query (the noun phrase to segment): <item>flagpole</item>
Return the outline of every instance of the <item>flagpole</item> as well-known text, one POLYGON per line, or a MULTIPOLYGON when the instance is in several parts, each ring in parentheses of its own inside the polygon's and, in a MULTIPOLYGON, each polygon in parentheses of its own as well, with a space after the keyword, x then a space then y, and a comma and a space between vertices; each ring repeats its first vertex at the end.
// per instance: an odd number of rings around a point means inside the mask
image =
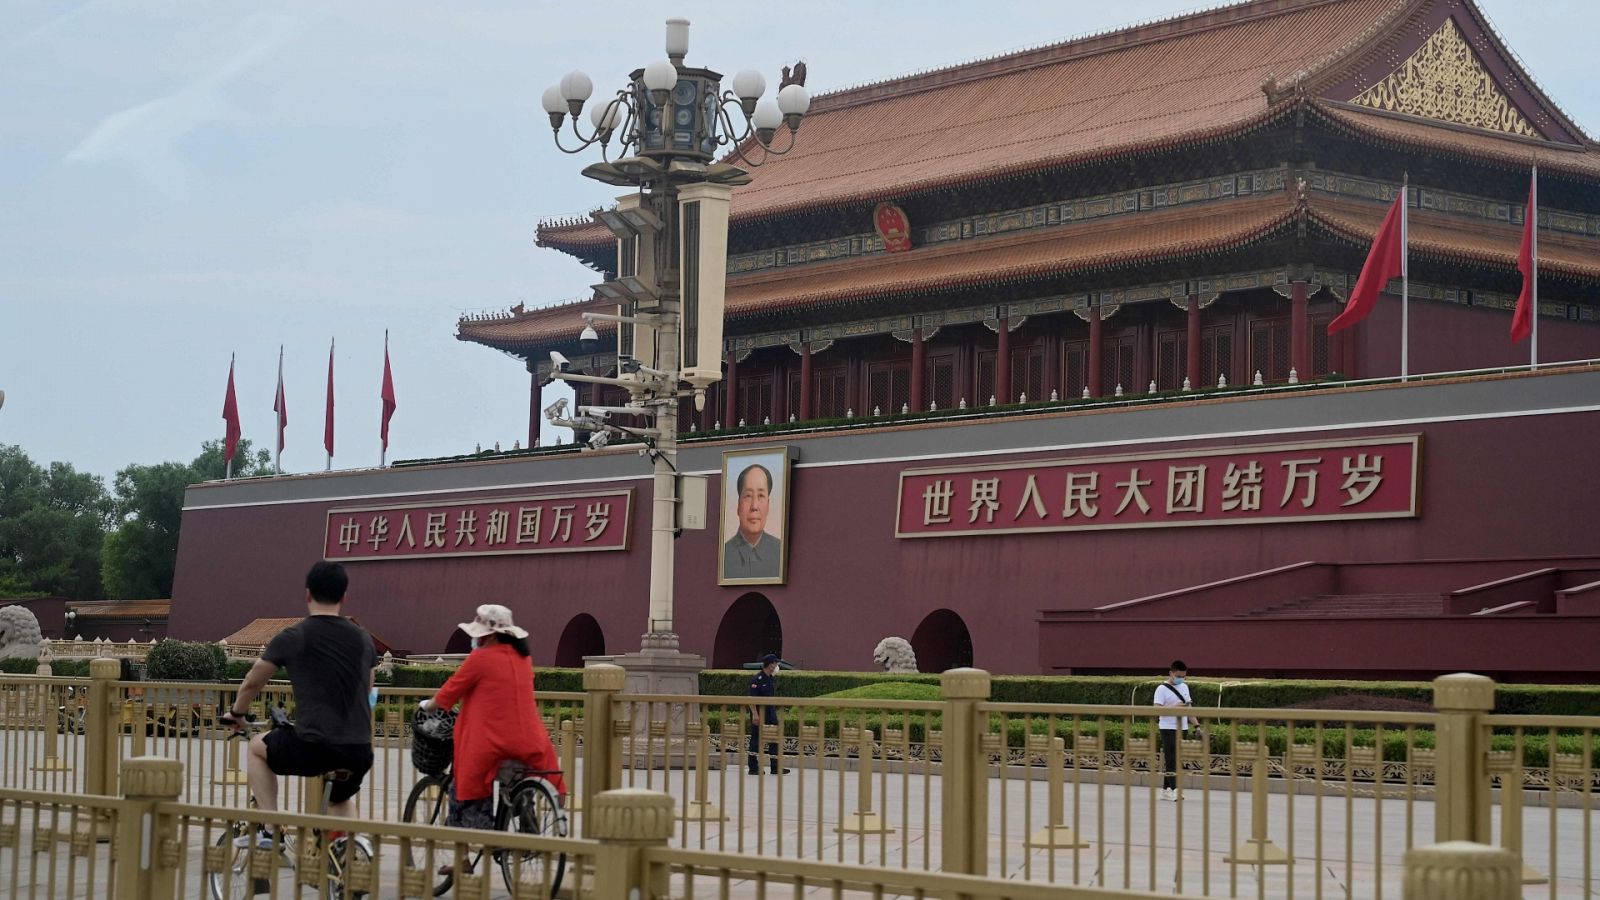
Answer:
POLYGON ((1409 258, 1408 229, 1408 205, 1409 174, 1405 172, 1401 196, 1401 231, 1402 253, 1401 268, 1402 284, 1401 377, 1402 381, 1408 380, 1409 372, 1409 342, 1408 338, 1409 320, 1408 262, 1409 258))
POLYGON ((276 435, 274 457, 275 475, 281 475, 281 453, 283 438, 282 412, 280 406, 283 400, 283 345, 280 344, 280 357, 278 369, 278 375, 277 394, 274 407, 276 435))
POLYGON ((1531 236, 1532 251, 1531 300, 1531 369, 1538 369, 1538 252, 1537 225, 1538 202, 1537 197, 1537 162, 1533 164, 1531 193, 1532 197, 1532 213, 1535 220, 1529 225, 1531 236))
MULTIPOLYGON (((331 419, 332 397, 333 360, 335 343, 335 339, 331 337, 330 342, 329 385, 330 390, 328 398, 329 408, 328 414, 331 419)), ((325 471, 331 471, 332 450, 325 447, 326 453, 326 460, 325 471)))
MULTIPOLYGON (((233 461, 232 456, 228 456, 225 461, 226 465, 225 470, 225 480, 231 480, 232 466, 233 461)), ((230 352, 230 384, 231 384, 235 361, 235 354, 230 352)), ((224 448, 226 453, 226 438, 225 436, 224 448)))
MULTIPOLYGON (((386 467, 386 441, 380 441, 380 468, 386 467)), ((388 366, 388 356, 387 351, 388 347, 389 333, 388 328, 385 331, 385 342, 384 346, 385 356, 385 365, 388 366)))

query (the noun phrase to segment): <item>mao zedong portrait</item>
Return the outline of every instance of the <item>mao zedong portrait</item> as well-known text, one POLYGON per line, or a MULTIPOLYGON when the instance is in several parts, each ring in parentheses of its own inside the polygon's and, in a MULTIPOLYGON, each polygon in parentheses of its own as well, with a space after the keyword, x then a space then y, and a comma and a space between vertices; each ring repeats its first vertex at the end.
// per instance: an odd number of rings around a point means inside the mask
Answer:
POLYGON ((751 463, 737 475, 736 488, 738 492, 736 509, 737 531, 724 544, 722 577, 726 579, 781 578, 782 550, 781 540, 766 531, 771 505, 773 475, 765 465, 751 463))

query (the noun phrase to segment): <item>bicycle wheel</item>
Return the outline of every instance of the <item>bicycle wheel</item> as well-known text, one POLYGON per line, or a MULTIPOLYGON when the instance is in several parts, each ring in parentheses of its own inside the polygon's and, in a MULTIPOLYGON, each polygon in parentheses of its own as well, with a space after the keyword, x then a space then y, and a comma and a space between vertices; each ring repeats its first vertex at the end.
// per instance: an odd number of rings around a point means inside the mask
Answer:
POLYGON ((372 857, 371 847, 365 838, 341 836, 330 843, 326 857, 328 866, 327 873, 329 890, 327 896, 332 900, 353 900, 367 896, 366 891, 347 891, 347 875, 351 861, 357 859, 370 864, 372 857))
MULTIPOLYGON (((525 778, 512 789, 509 802, 502 807, 499 824, 501 830, 506 832, 553 837, 567 837, 567 819, 554 788, 541 777, 525 778)), ((504 851, 497 855, 506 889, 516 895, 518 886, 544 886, 548 892, 545 896, 554 896, 559 889, 564 875, 566 857, 564 853, 549 854, 544 852, 504 851)))
POLYGON ((268 887, 264 878, 259 885, 250 872, 251 849, 234 846, 234 838, 247 834, 254 834, 258 828, 251 823, 241 821, 233 823, 221 833, 216 843, 224 859, 228 860, 227 868, 221 871, 214 871, 207 877, 211 900, 230 900, 234 898, 248 898, 268 887))
MULTIPOLYGON (((438 826, 445 826, 447 817, 450 775, 438 776, 424 775, 415 785, 408 796, 402 811, 402 822, 438 826)), ((435 875, 433 895, 437 897, 445 895, 453 885, 453 875, 437 873, 441 865, 452 865, 454 860, 453 854, 447 858, 435 854, 433 860, 425 849, 411 847, 408 851, 407 868, 433 868, 435 875)))

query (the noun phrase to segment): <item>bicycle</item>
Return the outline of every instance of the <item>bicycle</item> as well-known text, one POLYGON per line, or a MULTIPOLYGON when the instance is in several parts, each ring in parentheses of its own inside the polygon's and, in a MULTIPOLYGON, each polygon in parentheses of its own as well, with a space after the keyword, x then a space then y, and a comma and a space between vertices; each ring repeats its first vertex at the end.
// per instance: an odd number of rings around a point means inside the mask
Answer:
POLYGON ((65 690, 62 703, 58 707, 58 732, 64 734, 83 735, 85 731, 86 719, 86 709, 81 701, 75 702, 76 690, 75 686, 68 686, 65 690))
MULTIPOLYGON (((561 774, 561 770, 532 770, 515 763, 504 763, 497 774, 494 796, 494 831, 560 837, 568 837, 568 817, 548 777, 561 774)), ((546 872, 547 854, 538 851, 492 851, 493 862, 498 864, 507 890, 515 894, 517 884, 544 885, 548 873, 548 896, 555 896, 564 877, 566 854, 556 853, 546 872)), ((408 795, 402 811, 402 822, 444 826, 454 777, 451 764, 434 773, 426 770, 432 766, 418 766, 425 771, 408 795)), ((439 871, 432 894, 437 897, 448 893, 454 883, 454 871, 439 871)), ((417 729, 420 718, 412 720, 414 754, 420 741, 443 742, 417 729)), ((406 864, 413 869, 429 865, 426 852, 412 851, 406 864)), ((467 871, 474 871, 484 855, 481 847, 466 860, 467 871)))
MULTIPOLYGON (((267 893, 272 889, 268 875, 273 870, 270 856, 264 868, 251 866, 265 848, 256 846, 257 823, 236 821, 223 831, 215 846, 225 858, 231 853, 232 858, 226 871, 213 871, 208 878, 211 900, 226 900, 267 893), (252 839, 249 846, 238 846, 235 839, 249 835, 252 839)), ((326 875, 318 894, 330 900, 364 897, 366 892, 345 890, 351 847, 355 857, 370 865, 374 854, 369 840, 361 836, 352 837, 342 832, 324 832, 314 828, 310 838, 321 850, 306 857, 304 862, 313 862, 319 855, 327 865, 326 875)), ((281 860, 281 866, 297 872, 302 862, 296 839, 286 832, 280 832, 273 839, 272 849, 281 860)), ((324 788, 318 815, 326 814, 334 784, 352 777, 348 770, 332 770, 323 774, 324 788)), ((268 708, 270 729, 292 728, 292 723, 280 705, 268 708)), ((248 732, 236 732, 225 740, 248 739, 248 732)), ((252 716, 246 720, 253 727, 259 727, 252 716)), ((255 798, 250 797, 249 808, 256 808, 255 798)))

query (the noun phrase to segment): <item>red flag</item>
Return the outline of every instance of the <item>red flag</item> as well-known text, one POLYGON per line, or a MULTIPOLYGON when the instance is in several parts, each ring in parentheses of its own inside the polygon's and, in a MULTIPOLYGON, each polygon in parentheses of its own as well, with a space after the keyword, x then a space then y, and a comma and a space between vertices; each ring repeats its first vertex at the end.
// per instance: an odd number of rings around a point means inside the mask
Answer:
POLYGON ((382 413, 380 433, 382 444, 382 449, 386 451, 388 446, 389 428, 390 420, 396 409, 397 405, 388 351, 386 334, 384 366, 381 391, 382 407, 382 413))
POLYGON ((1407 189, 1403 188, 1384 219, 1344 311, 1328 324, 1329 335, 1356 324, 1366 317, 1375 306, 1378 293, 1393 279, 1402 275, 1406 249, 1403 222, 1407 189))
POLYGON ((324 445, 329 458, 334 454, 334 352, 332 340, 330 343, 330 355, 329 359, 325 411, 324 445))
POLYGON ((1523 274, 1523 285, 1514 312, 1510 333, 1511 340, 1515 342, 1528 338, 1532 332, 1536 301, 1536 230, 1537 208, 1536 185, 1537 174, 1536 169, 1531 177, 1523 231, 1517 267, 1523 274))
POLYGON ((277 415, 277 450, 281 453, 285 445, 285 430, 288 423, 286 405, 286 399, 283 378, 283 352, 280 346, 280 358, 278 370, 278 378, 273 409, 277 415))
POLYGON ((235 455, 237 446, 242 432, 235 391, 233 359, 230 359, 230 367, 222 415, 226 423, 225 438, 225 462, 231 462, 235 455))

